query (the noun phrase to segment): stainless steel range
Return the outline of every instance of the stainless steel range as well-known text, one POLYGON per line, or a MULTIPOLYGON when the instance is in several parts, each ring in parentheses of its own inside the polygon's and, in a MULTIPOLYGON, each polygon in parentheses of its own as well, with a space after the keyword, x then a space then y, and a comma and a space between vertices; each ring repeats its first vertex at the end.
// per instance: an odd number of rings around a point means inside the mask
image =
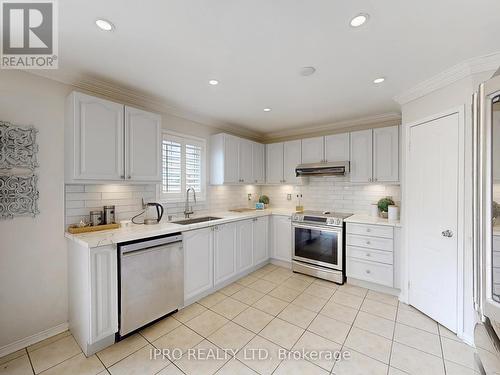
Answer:
POLYGON ((352 215, 342 213, 314 211, 305 211, 302 213, 297 213, 292 216, 292 247, 293 251, 292 260, 292 267, 293 271, 329 280, 338 283, 343 284, 345 279, 345 264, 344 257, 345 253, 344 240, 344 219, 352 215))

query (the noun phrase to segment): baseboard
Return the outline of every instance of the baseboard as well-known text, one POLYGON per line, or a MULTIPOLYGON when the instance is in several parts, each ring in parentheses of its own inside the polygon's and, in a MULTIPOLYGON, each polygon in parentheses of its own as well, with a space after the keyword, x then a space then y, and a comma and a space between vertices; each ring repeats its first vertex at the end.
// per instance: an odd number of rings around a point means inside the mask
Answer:
POLYGON ((290 269, 292 268, 292 264, 290 260, 290 262, 284 261, 274 258, 270 258, 270 263, 278 266, 290 269))
POLYGON ((18 340, 10 344, 8 344, 0 348, 0 357, 2 357, 29 346, 53 336, 54 336, 67 330, 69 325, 68 322, 66 322, 56 326, 28 337, 18 340))
POLYGON ((377 284, 370 282, 353 278, 352 277, 348 277, 347 279, 347 283, 375 291, 392 295, 398 297, 401 290, 397 289, 388 287, 383 285, 377 284))

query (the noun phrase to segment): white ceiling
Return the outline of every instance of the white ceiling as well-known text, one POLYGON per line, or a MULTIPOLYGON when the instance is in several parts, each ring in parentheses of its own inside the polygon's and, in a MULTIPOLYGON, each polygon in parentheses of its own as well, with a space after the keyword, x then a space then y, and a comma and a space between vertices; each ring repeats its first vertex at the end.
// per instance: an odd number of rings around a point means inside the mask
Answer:
POLYGON ((496 36, 500 35, 500 0, 422 0, 418 1, 382 0, 167 0, 64 0, 59 2, 60 69, 51 73, 57 77, 80 75, 97 78, 145 92, 180 109, 217 121, 233 124, 264 133, 297 127, 329 123, 390 112, 399 112, 399 106, 392 100, 394 96, 420 82, 466 59, 500 50, 496 36), (349 19, 360 12, 370 13, 370 21, 358 30, 349 27, 349 19), (115 24, 116 31, 108 33, 98 30, 94 23, 96 18, 107 18, 115 24), (302 66, 314 66, 318 70, 312 77, 302 77, 298 73, 302 66), (377 86, 371 82, 378 76, 387 76, 386 82, 377 86), (218 86, 207 85, 213 77, 221 82, 218 86), (272 112, 262 112, 264 107, 272 107, 272 112))

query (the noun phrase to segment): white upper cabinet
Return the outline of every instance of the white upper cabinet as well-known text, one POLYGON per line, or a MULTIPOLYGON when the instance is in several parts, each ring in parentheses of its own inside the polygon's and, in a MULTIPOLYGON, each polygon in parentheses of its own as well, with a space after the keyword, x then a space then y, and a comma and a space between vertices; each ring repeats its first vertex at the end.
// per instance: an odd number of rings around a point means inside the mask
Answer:
POLYGON ((160 115, 125 106, 125 152, 126 158, 125 163, 126 179, 130 180, 153 181, 161 181, 161 119, 160 115))
POLYGON ((324 143, 325 137, 315 137, 313 138, 307 138, 301 140, 302 163, 306 164, 307 163, 318 163, 323 162, 325 158, 324 153, 324 143))
POLYGON ((298 165, 302 163, 301 152, 301 140, 295 140, 293 141, 284 142, 283 147, 283 164, 284 168, 283 175, 283 183, 290 184, 299 184, 302 182, 300 177, 296 177, 295 170, 298 165))
POLYGON ((393 127, 388 127, 373 129, 373 182, 395 182, 399 181, 399 126, 391 126, 393 127))
POLYGON ((283 166, 284 168, 283 160, 283 143, 274 143, 266 145, 266 179, 267 183, 272 184, 278 184, 283 182, 283 166))
POLYGON ((65 150, 66 154, 66 180, 123 180, 125 176, 124 165, 124 109, 123 105, 77 92, 73 92, 67 99, 67 109, 65 150))
POLYGON ((253 163, 252 161, 253 179, 253 183, 261 184, 265 183, 265 145, 256 142, 252 142, 252 155, 253 163))
POLYGON ((65 149, 65 176, 66 182, 86 181, 93 182, 122 181, 161 181, 161 119, 159 115, 128 107, 121 104, 73 91, 66 100, 65 149))
POLYGON ((264 145, 228 134, 224 133, 220 133, 212 136, 210 145, 211 155, 210 181, 212 185, 233 184, 245 184, 262 183, 264 180, 264 157, 265 150, 264 145))
POLYGON ((349 161, 350 155, 349 133, 338 134, 330 135, 325 137, 325 161, 330 162, 349 161))
POLYGON ((253 146, 251 141, 243 139, 239 139, 239 182, 248 184, 254 182, 253 175, 253 146))
POLYGON ((372 129, 350 133, 350 179, 354 182, 371 182, 373 178, 372 159, 373 158, 372 151, 372 129))

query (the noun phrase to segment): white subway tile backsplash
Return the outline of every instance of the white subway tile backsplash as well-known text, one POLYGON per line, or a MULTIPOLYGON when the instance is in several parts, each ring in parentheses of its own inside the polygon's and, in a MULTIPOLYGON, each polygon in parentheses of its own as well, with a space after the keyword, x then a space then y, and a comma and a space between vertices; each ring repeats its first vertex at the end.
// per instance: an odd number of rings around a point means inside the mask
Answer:
POLYGON ((96 200, 101 199, 101 193, 68 193, 67 191, 66 196, 66 201, 77 200, 96 200))

